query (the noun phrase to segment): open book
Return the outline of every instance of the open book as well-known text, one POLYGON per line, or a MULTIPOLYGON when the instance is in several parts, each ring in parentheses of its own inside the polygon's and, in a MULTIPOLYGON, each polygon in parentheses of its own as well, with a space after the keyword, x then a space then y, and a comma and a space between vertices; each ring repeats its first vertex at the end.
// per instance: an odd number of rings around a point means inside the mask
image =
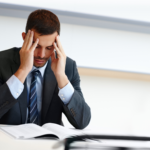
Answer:
POLYGON ((75 129, 71 129, 61 126, 57 124, 51 123, 44 124, 43 126, 39 126, 35 124, 29 123, 31 124, 26 124, 14 126, 8 126, 0 127, 1 129, 14 137, 14 138, 19 139, 25 139, 37 137, 44 136, 44 135, 47 136, 52 136, 61 140, 71 136, 80 135, 82 134, 82 131, 80 130, 75 129))

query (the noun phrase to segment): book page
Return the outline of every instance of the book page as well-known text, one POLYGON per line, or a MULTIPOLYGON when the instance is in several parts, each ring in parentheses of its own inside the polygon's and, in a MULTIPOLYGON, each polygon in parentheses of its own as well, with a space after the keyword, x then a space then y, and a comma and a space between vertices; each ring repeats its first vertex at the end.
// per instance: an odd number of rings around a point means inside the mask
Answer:
POLYGON ((56 134, 59 138, 61 140, 66 138, 72 136, 82 135, 83 134, 82 130, 74 129, 70 129, 57 124, 51 123, 47 123, 46 125, 45 123, 42 127, 46 129, 55 133, 55 136, 56 134))
POLYGON ((47 134, 50 134, 55 135, 54 131, 53 133, 52 130, 48 130, 39 126, 35 124, 31 124, 33 123, 30 124, 26 124, 14 126, 8 126, 2 127, 0 128, 14 137, 18 139, 24 139, 31 138, 47 134))

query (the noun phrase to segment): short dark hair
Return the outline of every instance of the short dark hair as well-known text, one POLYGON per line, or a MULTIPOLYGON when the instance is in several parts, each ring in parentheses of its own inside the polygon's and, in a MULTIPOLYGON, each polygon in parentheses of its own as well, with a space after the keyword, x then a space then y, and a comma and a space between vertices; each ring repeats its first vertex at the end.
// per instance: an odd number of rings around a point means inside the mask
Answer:
POLYGON ((37 32, 42 35, 54 34, 52 33, 57 32, 59 36, 60 34, 60 23, 58 18, 55 14, 50 11, 42 9, 38 9, 40 10, 36 10, 32 12, 29 16, 27 20, 26 28, 26 32, 27 34, 28 30, 34 29, 37 32))

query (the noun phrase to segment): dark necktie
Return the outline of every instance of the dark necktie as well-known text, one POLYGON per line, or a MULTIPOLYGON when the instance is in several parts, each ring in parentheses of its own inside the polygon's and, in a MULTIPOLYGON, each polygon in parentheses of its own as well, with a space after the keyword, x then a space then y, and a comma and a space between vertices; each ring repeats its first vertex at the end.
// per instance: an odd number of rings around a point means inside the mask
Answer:
POLYGON ((37 77, 40 72, 38 71, 40 70, 34 70, 32 73, 32 78, 30 88, 29 100, 28 111, 29 109, 28 113, 29 111, 28 116, 28 123, 33 123, 38 124, 38 116, 37 101, 37 96, 36 87, 37 77))

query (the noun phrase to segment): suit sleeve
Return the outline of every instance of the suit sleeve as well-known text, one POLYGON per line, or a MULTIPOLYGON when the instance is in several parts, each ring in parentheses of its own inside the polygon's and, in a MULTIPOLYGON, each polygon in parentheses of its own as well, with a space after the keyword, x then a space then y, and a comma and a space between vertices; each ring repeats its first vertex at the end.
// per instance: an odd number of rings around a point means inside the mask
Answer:
POLYGON ((9 89, 7 84, 2 82, 1 78, 0 81, 0 119, 11 107, 12 109, 12 107, 17 101, 12 95, 9 89))
POLYGON ((69 121, 74 127, 78 129, 82 129, 86 127, 89 123, 91 118, 91 113, 90 108, 85 101, 80 87, 80 79, 77 68, 76 64, 74 61, 73 68, 73 76, 70 82, 71 82, 72 86, 74 87, 74 91, 73 95, 71 99, 67 105, 64 105, 64 112, 69 121))

